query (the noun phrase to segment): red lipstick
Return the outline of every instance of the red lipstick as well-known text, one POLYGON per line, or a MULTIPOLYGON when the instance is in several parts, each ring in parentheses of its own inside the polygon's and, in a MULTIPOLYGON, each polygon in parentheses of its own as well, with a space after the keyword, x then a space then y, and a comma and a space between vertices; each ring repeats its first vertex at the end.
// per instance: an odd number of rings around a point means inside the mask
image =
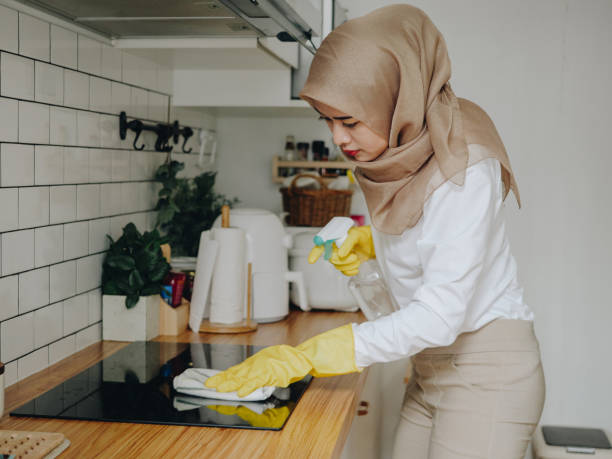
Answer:
POLYGON ((347 155, 353 157, 361 150, 343 150, 345 149, 341 150, 347 155))

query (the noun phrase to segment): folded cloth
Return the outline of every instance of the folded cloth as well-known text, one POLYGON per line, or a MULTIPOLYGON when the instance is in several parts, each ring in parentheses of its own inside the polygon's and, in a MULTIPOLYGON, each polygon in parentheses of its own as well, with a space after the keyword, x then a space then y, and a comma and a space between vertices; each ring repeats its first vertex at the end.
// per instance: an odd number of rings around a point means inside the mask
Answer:
POLYGON ((263 414, 267 409, 274 408, 274 403, 262 402, 251 402, 233 401, 227 400, 221 401, 217 399, 211 399, 199 397, 183 395, 176 395, 173 399, 173 407, 179 411, 184 411, 199 408, 205 406, 217 406, 221 405, 226 406, 243 406, 258 414, 263 414))
POLYGON ((184 394, 201 397, 220 400, 241 401, 258 401, 265 400, 271 396, 276 388, 272 386, 264 386, 243 397, 239 397, 236 392, 219 392, 215 389, 206 387, 204 384, 208 378, 222 371, 221 370, 198 368, 190 368, 174 378, 173 382, 173 386, 176 391, 184 394))

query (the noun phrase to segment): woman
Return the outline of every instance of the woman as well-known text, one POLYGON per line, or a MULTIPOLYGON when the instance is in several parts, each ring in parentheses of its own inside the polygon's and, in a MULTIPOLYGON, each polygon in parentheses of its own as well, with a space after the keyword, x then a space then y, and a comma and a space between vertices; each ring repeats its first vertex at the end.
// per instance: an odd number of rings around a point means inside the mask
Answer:
MULTIPOLYGON (((533 330, 533 313, 523 300, 505 230, 501 206, 510 189, 521 202, 507 154, 492 121, 480 107, 467 100, 457 99, 450 87, 450 63, 443 37, 423 11, 406 5, 392 5, 342 24, 323 41, 312 63, 310 74, 301 95, 327 121, 335 142, 356 166, 356 176, 366 198, 373 227, 352 228, 344 243, 329 260, 346 275, 354 275, 363 261, 376 256, 400 310, 371 322, 349 324, 314 337, 296 347, 283 345, 269 347, 238 365, 208 380, 207 385, 222 391, 238 390, 240 396, 264 385, 286 385, 307 375, 326 376, 357 371, 371 364, 413 356, 414 376, 406 391, 393 457, 430 458, 522 458, 540 417, 544 400, 544 380, 538 343, 533 330)), ((322 247, 314 247, 309 261, 314 262, 321 255, 322 247)))

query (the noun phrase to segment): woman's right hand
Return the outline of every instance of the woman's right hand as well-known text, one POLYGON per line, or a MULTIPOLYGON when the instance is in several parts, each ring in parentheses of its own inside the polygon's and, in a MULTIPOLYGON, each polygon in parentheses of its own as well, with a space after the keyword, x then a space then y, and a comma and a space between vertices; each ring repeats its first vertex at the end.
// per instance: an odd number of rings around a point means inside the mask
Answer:
MULTIPOLYGON (((337 249, 334 243, 332 255, 329 260, 335 267, 345 275, 350 276, 356 275, 359 271, 359 266, 365 261, 376 257, 370 225, 350 228, 347 237, 341 247, 337 249)), ((309 263, 315 263, 324 252, 324 246, 315 246, 311 251, 308 258, 309 263)))

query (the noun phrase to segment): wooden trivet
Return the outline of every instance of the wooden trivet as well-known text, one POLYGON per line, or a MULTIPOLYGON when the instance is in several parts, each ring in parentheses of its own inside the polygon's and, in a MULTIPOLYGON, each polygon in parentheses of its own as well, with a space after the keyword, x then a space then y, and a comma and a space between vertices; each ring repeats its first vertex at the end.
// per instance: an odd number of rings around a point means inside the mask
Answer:
POLYGON ((11 455, 17 459, 52 459, 56 457, 67 448, 70 444, 69 440, 61 433, 56 433, 29 431, 20 431, 0 430, 0 454, 6 454, 11 455))

